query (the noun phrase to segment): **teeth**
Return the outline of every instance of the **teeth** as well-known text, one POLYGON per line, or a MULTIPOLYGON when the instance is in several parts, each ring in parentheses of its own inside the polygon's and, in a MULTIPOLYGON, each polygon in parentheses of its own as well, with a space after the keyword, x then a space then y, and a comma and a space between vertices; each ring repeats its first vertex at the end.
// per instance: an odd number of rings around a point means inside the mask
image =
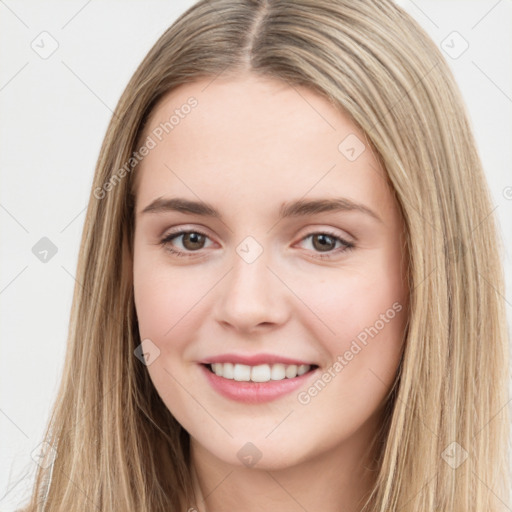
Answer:
POLYGON ((281 364, 274 364, 273 366, 272 364, 271 375, 271 379, 274 380, 281 380, 285 378, 286 374, 285 369, 285 365, 281 364))
MULTIPOLYGON (((251 380, 251 368, 248 366, 239 364, 235 364, 234 367, 234 374, 233 379, 237 381, 247 381, 251 380)), ((222 371, 222 367, 221 366, 221 371, 222 371)))
POLYGON ((275 364, 271 365, 265 364, 254 366, 240 364, 226 363, 213 363, 211 366, 213 372, 218 376, 237 381, 267 382, 271 380, 275 381, 293 378, 305 374, 311 369, 311 365, 293 365, 275 364))

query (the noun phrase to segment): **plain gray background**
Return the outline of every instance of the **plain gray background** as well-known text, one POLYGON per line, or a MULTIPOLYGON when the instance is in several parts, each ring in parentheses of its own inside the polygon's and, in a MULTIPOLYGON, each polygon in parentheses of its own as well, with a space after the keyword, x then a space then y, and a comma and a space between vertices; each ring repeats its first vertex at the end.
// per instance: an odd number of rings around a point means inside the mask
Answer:
MULTIPOLYGON (((27 495, 37 466, 31 455, 37 453, 62 371, 76 265, 82 227, 96 160, 112 111, 129 79, 144 56, 164 30, 194 1, 136 1, 106 0, 31 2, 0 0, 0 169, 1 175, 0 206, 1 246, 0 299, 2 315, 0 330, 0 511, 13 511, 27 495), (36 257, 33 248, 44 237, 48 238, 57 251, 54 255, 50 252, 45 263, 36 257)), ((419 22, 442 49, 454 73, 465 99, 493 196, 495 213, 499 219, 506 248, 507 312, 512 321, 511 266, 512 228, 512 69, 512 0, 441 1, 437 0, 399 0, 400 4, 419 22)))

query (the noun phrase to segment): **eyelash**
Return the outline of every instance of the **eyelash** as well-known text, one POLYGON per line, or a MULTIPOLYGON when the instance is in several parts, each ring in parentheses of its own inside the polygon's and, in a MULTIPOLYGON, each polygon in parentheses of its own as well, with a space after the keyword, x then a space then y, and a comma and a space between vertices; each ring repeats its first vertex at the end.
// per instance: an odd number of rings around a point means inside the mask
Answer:
MULTIPOLYGON (((322 259, 331 259, 333 255, 349 251, 355 249, 355 244, 351 243, 328 231, 320 231, 311 233, 301 239, 301 242, 314 235, 327 235, 337 241, 340 241, 344 247, 333 250, 328 254, 318 253, 315 257, 322 259)), ((182 235, 194 233, 210 238, 206 234, 199 230, 181 230, 179 231, 170 233, 163 238, 160 243, 165 249, 174 255, 180 257, 194 257, 193 253, 188 253, 171 248, 168 244, 174 239, 182 235)))

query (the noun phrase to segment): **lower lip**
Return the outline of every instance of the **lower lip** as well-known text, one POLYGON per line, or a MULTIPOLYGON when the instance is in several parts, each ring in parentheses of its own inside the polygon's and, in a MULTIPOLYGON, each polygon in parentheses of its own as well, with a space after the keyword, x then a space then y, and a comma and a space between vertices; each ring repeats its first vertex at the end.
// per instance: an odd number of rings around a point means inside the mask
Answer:
POLYGON ((268 402, 277 399, 294 391, 303 386, 308 379, 319 369, 317 368, 302 375, 290 379, 286 378, 282 380, 263 382, 258 383, 249 381, 237 381, 221 377, 210 371, 205 365, 201 364, 201 368, 206 377, 213 388, 224 397, 240 402, 247 403, 259 403, 268 402))

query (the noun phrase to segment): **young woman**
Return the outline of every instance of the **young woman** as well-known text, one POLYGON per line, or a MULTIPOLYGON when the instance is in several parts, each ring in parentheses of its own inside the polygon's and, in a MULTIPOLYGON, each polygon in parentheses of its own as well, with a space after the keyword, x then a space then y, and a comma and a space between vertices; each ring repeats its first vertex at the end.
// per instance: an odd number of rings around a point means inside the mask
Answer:
POLYGON ((157 41, 128 84, 109 126, 96 169, 80 251, 65 370, 47 435, 47 464, 41 465, 28 511, 246 511, 482 512, 508 510, 508 344, 503 301, 503 279, 490 197, 460 93, 439 50, 415 21, 390 0, 207 0, 190 7, 157 41))

